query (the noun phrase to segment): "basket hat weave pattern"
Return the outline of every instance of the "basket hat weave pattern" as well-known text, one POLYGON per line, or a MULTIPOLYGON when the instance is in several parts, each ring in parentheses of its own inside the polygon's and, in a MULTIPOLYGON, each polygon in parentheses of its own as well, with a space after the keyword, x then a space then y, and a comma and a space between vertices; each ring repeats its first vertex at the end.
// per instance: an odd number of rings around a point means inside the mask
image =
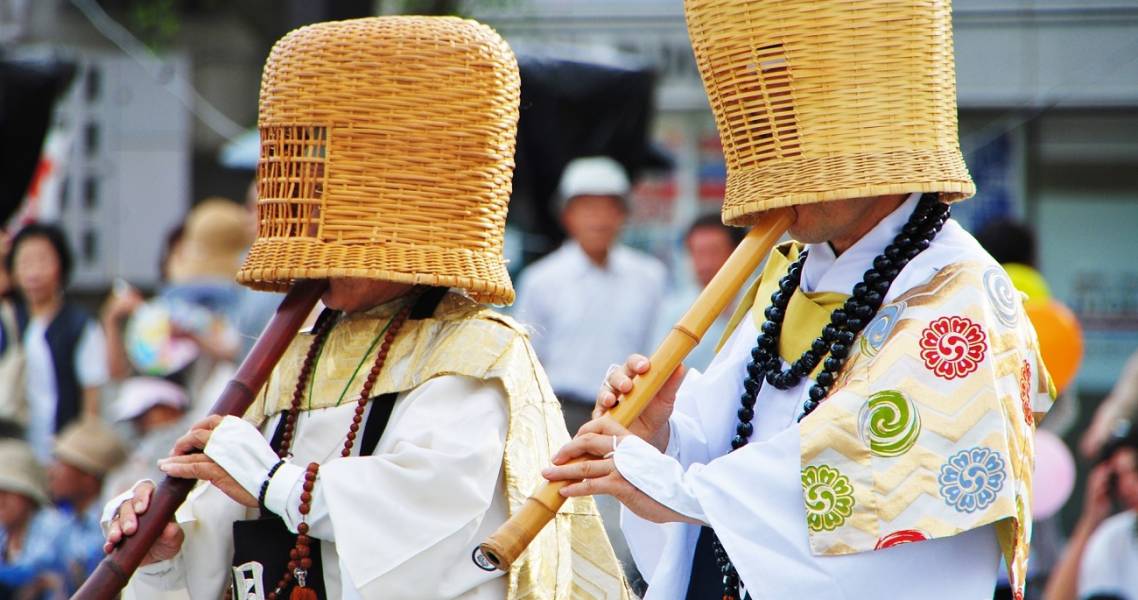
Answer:
POLYGON ((751 224, 762 211, 785 206, 900 193, 939 192, 946 203, 961 200, 976 193, 959 148, 950 0, 685 0, 686 19, 695 56, 720 134, 728 170, 723 217, 728 224, 751 224))
POLYGON ((264 69, 259 108, 261 154, 258 166, 258 236, 237 276, 239 282, 258 289, 285 290, 298 278, 353 277, 461 288, 483 303, 508 304, 515 298, 501 249, 512 177, 520 85, 516 59, 506 42, 487 26, 459 18, 391 16, 324 23, 299 28, 275 43, 264 69))

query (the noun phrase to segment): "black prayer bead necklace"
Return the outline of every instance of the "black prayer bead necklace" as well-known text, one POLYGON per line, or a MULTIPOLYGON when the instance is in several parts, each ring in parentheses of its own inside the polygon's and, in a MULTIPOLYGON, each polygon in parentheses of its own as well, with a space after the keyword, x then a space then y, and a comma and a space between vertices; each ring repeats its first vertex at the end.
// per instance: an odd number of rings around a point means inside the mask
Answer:
MULTIPOLYGON (((828 394, 849 355, 855 338, 867 325, 880 307, 889 288, 902 269, 915 257, 928 247, 949 217, 949 206, 939 201, 936 193, 926 193, 898 235, 873 262, 873 266, 864 273, 862 281, 854 285, 851 296, 842 306, 831 313, 829 322, 807 350, 784 371, 778 349, 783 320, 791 297, 798 288, 807 252, 803 251, 781 280, 764 313, 765 319, 747 367, 736 432, 731 444, 733 451, 745 446, 754 430, 752 423, 757 396, 764 382, 782 391, 794 388, 820 364, 824 367, 816 378, 803 405, 800 421, 812 412, 828 394)), ((739 577, 720 541, 715 536, 713 543, 716 561, 723 576, 724 600, 740 600, 739 577)))

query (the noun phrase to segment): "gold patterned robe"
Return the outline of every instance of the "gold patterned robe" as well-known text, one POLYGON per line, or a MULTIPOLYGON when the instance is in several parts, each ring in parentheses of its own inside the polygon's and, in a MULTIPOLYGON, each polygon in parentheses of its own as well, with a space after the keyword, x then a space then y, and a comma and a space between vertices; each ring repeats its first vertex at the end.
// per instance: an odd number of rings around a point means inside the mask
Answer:
MULTIPOLYGON (((923 285, 913 287, 882 307, 855 342, 847 362, 827 399, 800 425, 802 480, 811 550, 818 555, 836 555, 877 550, 904 543, 950 536, 994 522, 1013 588, 1022 594, 1030 539, 1034 428, 1051 406, 1054 391, 1039 354, 1035 333, 1022 307, 1022 299, 1003 269, 994 263, 972 261, 949 264, 923 285)), ((793 361, 846 298, 839 294, 809 294, 798 290, 790 299, 779 354, 793 361)), ((749 313, 761 329, 764 310, 782 275, 802 250, 798 244, 785 244, 773 251, 761 278, 748 292, 728 331, 749 313)))
MULTIPOLYGON (((502 460, 510 514, 519 508, 531 492, 544 481, 539 472, 550 463, 550 456, 569 440, 558 403, 521 325, 456 293, 446 295, 432 318, 407 321, 393 344, 386 363, 372 389, 372 396, 410 390, 433 378, 450 374, 501 382, 509 401, 508 431, 502 460)), ((507 598, 512 600, 590 598, 626 599, 630 597, 592 498, 570 499, 552 522, 510 568, 507 598)), ((330 333, 322 355, 336 357, 334 367, 322 367, 324 385, 352 390, 361 389, 367 370, 353 371, 358 363, 370 364, 370 356, 362 356, 377 332, 398 307, 388 304, 341 323, 330 333)), ((311 341, 311 334, 301 334, 294 340, 247 418, 258 424, 288 407, 304 356, 311 341)), ((319 399, 310 409, 324 408, 319 399)))

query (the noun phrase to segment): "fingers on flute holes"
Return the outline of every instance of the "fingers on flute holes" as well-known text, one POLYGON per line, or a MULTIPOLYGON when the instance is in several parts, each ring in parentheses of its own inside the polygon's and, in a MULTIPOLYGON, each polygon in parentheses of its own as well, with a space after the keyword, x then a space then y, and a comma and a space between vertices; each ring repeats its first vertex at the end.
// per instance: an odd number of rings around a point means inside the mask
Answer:
POLYGON ((107 553, 115 546, 122 537, 121 530, 117 522, 112 522, 108 528, 104 549, 107 553))
POLYGON ((151 482, 142 482, 136 489, 132 500, 134 511, 138 513, 144 512, 148 509, 149 503, 154 491, 155 487, 151 482))
POLYGON ((133 504, 128 502, 123 504, 120 510, 119 526, 123 536, 128 536, 133 534, 136 526, 136 516, 133 508, 133 504))

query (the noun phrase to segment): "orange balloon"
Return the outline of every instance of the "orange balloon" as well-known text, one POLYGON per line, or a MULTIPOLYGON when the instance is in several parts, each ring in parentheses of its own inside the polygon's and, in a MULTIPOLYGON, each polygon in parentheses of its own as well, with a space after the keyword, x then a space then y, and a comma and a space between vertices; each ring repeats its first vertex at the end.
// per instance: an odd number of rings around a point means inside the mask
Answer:
POLYGON ((1058 392, 1062 392, 1073 380, 1083 357, 1083 338, 1081 328, 1073 312, 1060 302, 1053 300, 1025 302, 1025 310, 1035 329, 1038 337, 1043 361, 1058 392))

